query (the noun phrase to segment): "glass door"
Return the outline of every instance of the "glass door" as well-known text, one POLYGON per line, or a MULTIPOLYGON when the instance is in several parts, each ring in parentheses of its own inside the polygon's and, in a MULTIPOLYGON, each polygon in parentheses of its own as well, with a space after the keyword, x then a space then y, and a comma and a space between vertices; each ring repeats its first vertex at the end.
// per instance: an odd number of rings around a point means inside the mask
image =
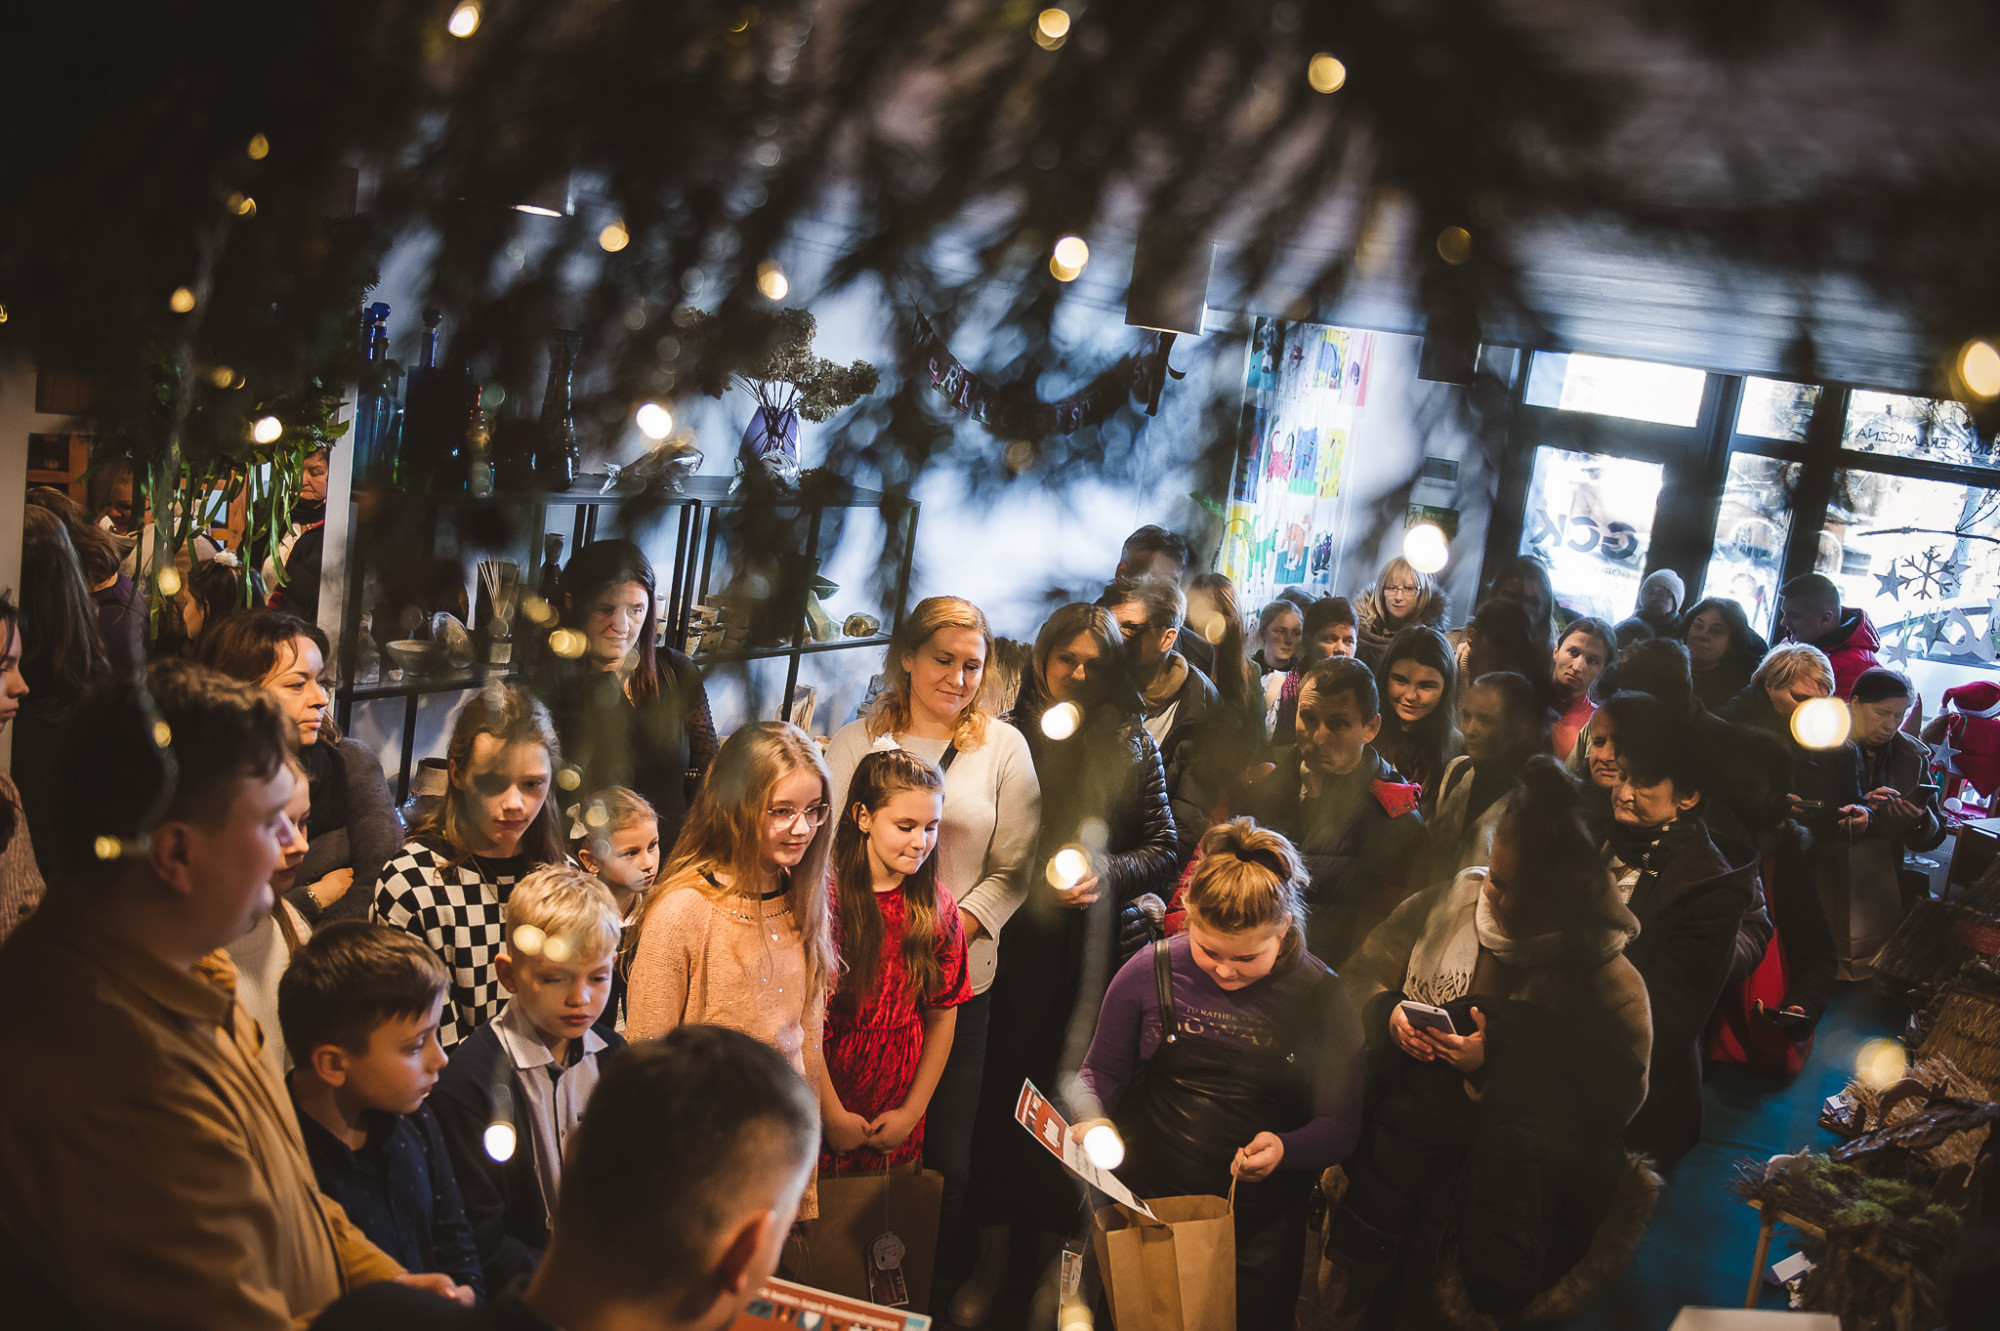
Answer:
POLYGON ((1660 492, 1665 482, 1665 465, 1606 454, 1543 446, 1536 448, 1520 549, 1547 564, 1558 601, 1575 613, 1597 617, 1614 623, 1632 613, 1645 572, 1660 492))

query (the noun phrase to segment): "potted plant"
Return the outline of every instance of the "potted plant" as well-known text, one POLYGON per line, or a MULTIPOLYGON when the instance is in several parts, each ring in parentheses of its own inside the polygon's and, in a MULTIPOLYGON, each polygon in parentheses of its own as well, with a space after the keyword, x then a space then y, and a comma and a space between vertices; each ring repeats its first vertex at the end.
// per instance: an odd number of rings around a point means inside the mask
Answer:
POLYGON ((858 359, 844 367, 812 353, 817 321, 807 309, 790 308, 776 311, 754 339, 733 348, 712 345, 716 320, 706 312, 696 312, 686 327, 687 335, 703 347, 702 370, 696 381, 703 392, 718 398, 733 384, 751 394, 759 404, 742 437, 738 461, 740 474, 760 468, 772 479, 790 487, 798 482, 798 438, 801 418, 820 424, 876 389, 880 377, 874 365, 858 359))

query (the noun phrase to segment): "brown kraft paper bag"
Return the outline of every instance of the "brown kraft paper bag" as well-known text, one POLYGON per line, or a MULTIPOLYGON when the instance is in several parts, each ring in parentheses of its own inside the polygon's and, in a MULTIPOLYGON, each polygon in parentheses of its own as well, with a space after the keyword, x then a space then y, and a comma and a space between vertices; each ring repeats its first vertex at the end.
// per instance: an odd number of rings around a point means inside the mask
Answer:
POLYGON ((805 1237, 787 1242, 781 1274, 786 1278, 814 1288, 870 1302, 883 1303, 882 1288, 872 1286, 873 1246, 886 1233, 893 1232, 904 1246, 900 1269, 912 1311, 928 1312, 943 1184, 942 1174, 921 1170, 913 1163, 895 1170, 820 1174, 817 1181, 819 1216, 805 1225, 805 1237))
POLYGON ((1235 1331, 1236 1251, 1231 1201, 1214 1195, 1147 1199, 1158 1220, 1151 1220, 1119 1203, 1097 1210, 1093 1244, 1116 1331, 1235 1331))

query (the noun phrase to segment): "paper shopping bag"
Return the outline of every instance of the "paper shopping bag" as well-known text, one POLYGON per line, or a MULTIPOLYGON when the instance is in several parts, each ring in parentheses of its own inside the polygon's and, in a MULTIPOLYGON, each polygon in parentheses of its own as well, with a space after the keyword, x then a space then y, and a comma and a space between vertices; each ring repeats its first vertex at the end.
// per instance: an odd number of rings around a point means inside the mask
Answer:
POLYGON ((1105 1293, 1117 1331, 1235 1331, 1236 1245, 1230 1201, 1217 1196, 1184 1196, 1146 1200, 1159 1220, 1153 1221, 1119 1203, 1104 1207, 1096 1212, 1093 1240, 1105 1293))
POLYGON ((896 1170, 820 1174, 817 1182, 819 1215, 805 1225, 805 1238, 787 1243, 784 1266, 786 1277, 814 1288, 876 1303, 891 1303, 927 1313, 935 1258, 943 1184, 941 1173, 919 1170, 914 1163, 896 1170), (906 1305, 884 1295, 890 1281, 876 1260, 879 1246, 889 1234, 900 1246, 900 1256, 894 1267, 909 1298, 906 1305))

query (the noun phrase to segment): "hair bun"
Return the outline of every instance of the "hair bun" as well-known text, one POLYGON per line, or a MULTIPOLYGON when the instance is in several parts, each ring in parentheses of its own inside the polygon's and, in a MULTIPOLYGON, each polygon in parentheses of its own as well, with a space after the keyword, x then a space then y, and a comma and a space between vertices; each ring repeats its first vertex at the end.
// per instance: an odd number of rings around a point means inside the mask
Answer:
POLYGON ((1521 780, 1528 793, 1539 802, 1545 802, 1552 811, 1571 812, 1580 807, 1581 797, 1576 782, 1556 759, 1546 754, 1537 754, 1526 760, 1521 769, 1521 780))

